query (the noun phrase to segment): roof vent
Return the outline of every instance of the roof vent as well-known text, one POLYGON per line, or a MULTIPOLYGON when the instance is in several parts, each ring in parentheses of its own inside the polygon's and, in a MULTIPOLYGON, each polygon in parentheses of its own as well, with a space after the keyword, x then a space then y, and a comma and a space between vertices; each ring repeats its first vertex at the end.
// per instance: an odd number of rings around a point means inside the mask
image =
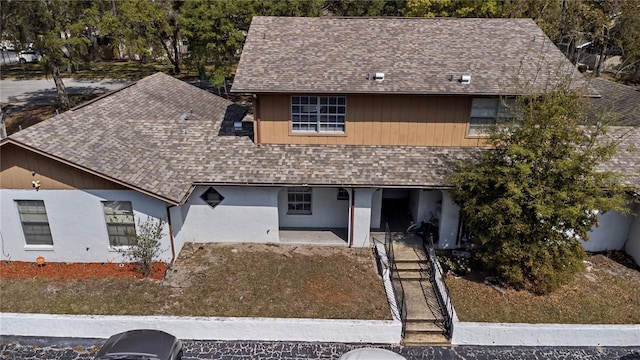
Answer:
POLYGON ((461 84, 470 84, 471 80, 471 76, 469 75, 462 75, 459 81, 460 81, 461 84))
POLYGON ((384 80, 384 78, 385 74, 381 72, 376 72, 374 76, 374 80, 375 80, 380 82, 384 80))

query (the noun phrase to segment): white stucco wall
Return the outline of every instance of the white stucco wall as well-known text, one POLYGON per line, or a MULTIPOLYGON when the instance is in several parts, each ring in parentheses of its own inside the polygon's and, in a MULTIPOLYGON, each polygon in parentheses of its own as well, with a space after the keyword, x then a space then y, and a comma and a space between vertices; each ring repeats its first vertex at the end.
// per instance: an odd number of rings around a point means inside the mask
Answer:
MULTIPOLYGON (((136 221, 144 221, 149 217, 167 220, 166 203, 132 190, 26 190, 0 189, 0 229, 3 250, 0 255, 2 259, 16 261, 33 261, 39 256, 43 256, 47 262, 120 262, 124 260, 123 256, 109 246, 107 230, 102 201, 131 201, 136 221), (54 245, 26 245, 15 200, 44 200, 46 211, 54 245)), ((163 261, 171 261, 171 254, 168 224, 165 223, 164 236, 161 242, 161 247, 164 251, 159 258, 163 261)))
MULTIPOLYGON (((312 212, 310 215, 292 214, 287 214, 287 189, 283 187, 278 196, 279 212, 279 221, 280 227, 305 228, 348 228, 350 200, 337 200, 338 188, 329 188, 317 187, 312 189, 312 212)), ((370 223, 368 218, 367 223, 370 223)))
POLYGON ((420 216, 421 194, 422 191, 419 189, 410 189, 409 192, 409 203, 408 201, 409 211, 410 215, 413 222, 418 223, 423 219, 420 216))
POLYGON ((214 187, 225 199, 214 208, 210 207, 200 196, 210 187, 206 186, 199 186, 194 190, 186 204, 182 208, 183 224, 178 237, 184 242, 258 242, 262 243, 279 241, 278 202, 278 194, 280 187, 219 186, 214 187))
POLYGON ((358 188, 354 190, 354 219, 353 238, 352 247, 366 247, 370 246, 370 231, 371 225, 370 221, 371 217, 371 212, 372 196, 376 189, 358 188))
POLYGON ((441 217, 439 225, 439 238, 438 247, 443 248, 455 248, 457 243, 459 219, 460 207, 453 202, 449 191, 442 190, 442 202, 441 217))
POLYGON ((432 215, 439 220, 441 216, 441 206, 437 203, 442 200, 442 191, 438 190, 419 190, 420 198, 420 204, 416 221, 430 221, 432 215))
POLYGON ((585 250, 593 252, 608 250, 619 250, 623 249, 629 233, 634 216, 630 214, 624 215, 616 211, 610 211, 599 216, 600 227, 594 227, 589 233, 590 240, 582 243, 585 250))
POLYGON ((184 238, 182 235, 183 220, 182 213, 182 209, 177 206, 170 206, 169 209, 171 224, 170 224, 174 239, 174 253, 175 257, 177 257, 185 243, 184 238))
POLYGON ((377 229, 385 226, 381 224, 382 220, 382 199, 383 189, 378 189, 372 194, 371 207, 371 228, 377 229))
POLYGON ((633 219, 628 235, 627 241, 624 248, 625 252, 631 256, 632 256, 636 263, 636 264, 640 264, 640 205, 636 205, 633 219))

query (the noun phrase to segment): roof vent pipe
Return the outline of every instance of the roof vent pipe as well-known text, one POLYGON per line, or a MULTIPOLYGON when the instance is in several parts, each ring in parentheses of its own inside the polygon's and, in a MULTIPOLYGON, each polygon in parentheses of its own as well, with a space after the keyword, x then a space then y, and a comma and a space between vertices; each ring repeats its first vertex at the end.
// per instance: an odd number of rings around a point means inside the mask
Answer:
POLYGON ((384 78, 385 74, 381 72, 376 72, 374 76, 374 80, 379 81, 380 81, 380 82, 384 80, 384 78))
POLYGON ((471 76, 469 75, 462 75, 460 79, 460 83, 463 84, 470 84, 471 80, 471 76))

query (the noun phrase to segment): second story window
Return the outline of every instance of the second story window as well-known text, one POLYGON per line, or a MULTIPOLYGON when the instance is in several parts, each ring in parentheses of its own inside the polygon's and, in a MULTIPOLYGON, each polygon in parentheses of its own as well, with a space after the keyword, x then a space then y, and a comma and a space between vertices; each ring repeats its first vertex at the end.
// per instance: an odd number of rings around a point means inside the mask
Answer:
POLYGON ((469 130, 469 135, 487 135, 489 128, 493 125, 512 121, 515 117, 515 107, 516 103, 515 99, 483 98, 474 98, 472 104, 471 116, 469 130))
POLYGON ((294 132, 338 133, 344 133, 345 129, 346 107, 346 97, 312 96, 292 96, 291 101, 291 108, 292 130, 294 132))

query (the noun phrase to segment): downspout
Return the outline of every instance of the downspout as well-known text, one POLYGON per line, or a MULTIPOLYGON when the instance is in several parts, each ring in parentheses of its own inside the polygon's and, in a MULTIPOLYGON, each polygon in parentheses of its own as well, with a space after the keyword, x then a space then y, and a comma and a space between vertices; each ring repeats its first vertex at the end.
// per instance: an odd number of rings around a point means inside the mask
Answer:
POLYGON ((255 127, 256 131, 256 138, 255 140, 256 144, 261 144, 261 140, 260 121, 260 109, 259 102, 257 94, 254 93, 252 96, 253 97, 254 113, 256 125, 255 127))
POLYGON ((350 222, 350 228, 349 241, 348 246, 351 247, 353 246, 354 229, 355 221, 354 211, 355 207, 355 188, 352 188, 351 197, 351 201, 350 222))
POLYGON ((172 256, 170 264, 172 265, 174 263, 176 254, 175 253, 174 236, 173 238, 172 224, 171 219, 170 208, 175 207, 175 205, 170 205, 166 208, 167 212, 167 221, 169 228, 170 243, 171 247, 171 252, 172 256))

